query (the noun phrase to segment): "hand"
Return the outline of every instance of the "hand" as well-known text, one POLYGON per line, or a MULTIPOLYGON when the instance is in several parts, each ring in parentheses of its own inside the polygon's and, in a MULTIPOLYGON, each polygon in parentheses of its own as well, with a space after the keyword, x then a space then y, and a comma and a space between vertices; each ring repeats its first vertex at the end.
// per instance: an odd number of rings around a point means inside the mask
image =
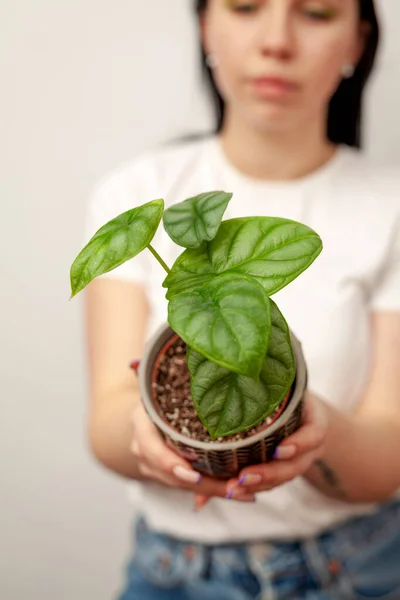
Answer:
MULTIPOLYGON (((131 418, 133 426, 133 441, 130 448, 136 458, 139 470, 144 479, 151 479, 169 487, 181 488, 195 492, 195 508, 199 509, 213 496, 224 498, 230 494, 230 490, 227 486, 227 482, 203 476, 192 468, 190 464, 167 447, 158 431, 149 418, 142 404, 138 403, 133 410, 131 418)), ((247 502, 255 501, 253 496, 247 490, 238 490, 234 492, 233 499, 238 501, 247 502)))
POLYGON ((236 479, 230 480, 229 485, 230 489, 245 491, 255 494, 262 491, 270 490, 305 474, 316 460, 321 457, 329 424, 329 409, 322 401, 308 393, 306 399, 302 426, 293 434, 286 439, 277 449, 275 460, 265 464, 256 465, 243 469, 236 479))

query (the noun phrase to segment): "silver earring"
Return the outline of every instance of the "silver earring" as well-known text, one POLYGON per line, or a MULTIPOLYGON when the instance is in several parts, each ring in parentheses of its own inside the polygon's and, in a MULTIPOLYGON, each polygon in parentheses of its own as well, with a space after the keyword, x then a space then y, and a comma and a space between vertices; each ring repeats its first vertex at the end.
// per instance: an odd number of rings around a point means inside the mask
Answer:
POLYGON ((345 79, 349 79, 353 76, 355 72, 355 68, 353 64, 349 63, 346 64, 342 66, 342 77, 345 79))
POLYGON ((219 61, 217 56, 213 53, 210 53, 206 55, 206 62, 207 66, 211 69, 215 69, 218 65, 219 67, 219 61))

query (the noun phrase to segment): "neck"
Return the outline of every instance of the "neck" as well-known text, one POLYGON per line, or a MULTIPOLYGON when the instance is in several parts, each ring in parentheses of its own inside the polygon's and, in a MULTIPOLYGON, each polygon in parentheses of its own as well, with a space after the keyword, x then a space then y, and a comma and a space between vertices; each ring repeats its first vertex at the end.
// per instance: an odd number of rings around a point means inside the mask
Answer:
POLYGON ((306 175, 317 169, 327 162, 333 155, 336 147, 327 140, 325 130, 325 115, 320 119, 315 119, 311 122, 307 122, 302 126, 293 131, 264 131, 251 126, 227 111, 220 137, 223 149, 229 161, 240 171, 247 176, 258 179, 275 180, 286 180, 295 179, 306 175))

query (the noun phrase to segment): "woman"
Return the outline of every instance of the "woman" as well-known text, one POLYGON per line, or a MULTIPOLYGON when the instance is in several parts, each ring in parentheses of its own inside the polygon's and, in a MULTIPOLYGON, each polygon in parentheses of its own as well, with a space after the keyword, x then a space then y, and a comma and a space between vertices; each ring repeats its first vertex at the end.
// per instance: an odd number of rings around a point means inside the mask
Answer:
MULTIPOLYGON (((132 358, 141 354, 146 339, 166 317, 166 303, 161 285, 164 274, 150 255, 143 254, 89 285, 87 314, 90 350, 91 390, 89 429, 91 446, 96 457, 111 470, 135 481, 137 510, 142 514, 135 528, 135 555, 129 566, 127 586, 122 599, 298 599, 400 598, 400 462, 400 238, 399 181, 387 170, 376 169, 359 153, 362 93, 373 65, 378 42, 378 26, 372 0, 202 0, 197 3, 204 61, 218 111, 218 134, 209 138, 165 148, 129 163, 106 178, 96 189, 90 205, 88 235, 118 213, 156 197, 164 197, 169 205, 206 190, 224 189, 235 193, 226 216, 268 215, 287 217, 309 224, 324 240, 324 251, 313 266, 275 298, 303 346, 309 373, 305 422, 301 429, 282 444, 273 463, 249 467, 228 483, 202 477, 165 446, 141 406, 138 389, 127 367, 132 358)), ((170 265, 180 251, 160 229, 153 244, 170 265)))

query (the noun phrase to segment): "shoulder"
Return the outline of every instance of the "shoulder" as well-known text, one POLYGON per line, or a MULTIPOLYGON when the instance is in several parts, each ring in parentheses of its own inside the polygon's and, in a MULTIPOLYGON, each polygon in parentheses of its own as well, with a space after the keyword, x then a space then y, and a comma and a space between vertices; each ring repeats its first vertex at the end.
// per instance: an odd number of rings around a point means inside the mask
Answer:
POLYGON ((169 143, 152 150, 147 151, 136 157, 125 162, 104 175, 101 179, 96 182, 93 192, 99 199, 106 199, 111 197, 129 199, 131 204, 136 198, 139 204, 158 197, 164 197, 165 193, 175 182, 191 175, 207 159, 207 150, 212 142, 213 137, 203 137, 199 139, 169 143))
POLYGON ((86 208, 86 214, 87 232, 95 232, 106 222, 118 215, 152 200, 164 198, 166 207, 173 203, 191 195, 201 186, 210 163, 210 150, 215 138, 210 136, 193 140, 167 144, 146 152, 119 165, 108 172, 94 184, 90 192, 86 208))
POLYGON ((366 208, 377 208, 381 213, 384 212, 393 217, 400 214, 400 168, 392 165, 382 165, 378 164, 371 158, 363 152, 354 149, 344 148, 342 154, 341 182, 348 200, 361 203, 366 208))

